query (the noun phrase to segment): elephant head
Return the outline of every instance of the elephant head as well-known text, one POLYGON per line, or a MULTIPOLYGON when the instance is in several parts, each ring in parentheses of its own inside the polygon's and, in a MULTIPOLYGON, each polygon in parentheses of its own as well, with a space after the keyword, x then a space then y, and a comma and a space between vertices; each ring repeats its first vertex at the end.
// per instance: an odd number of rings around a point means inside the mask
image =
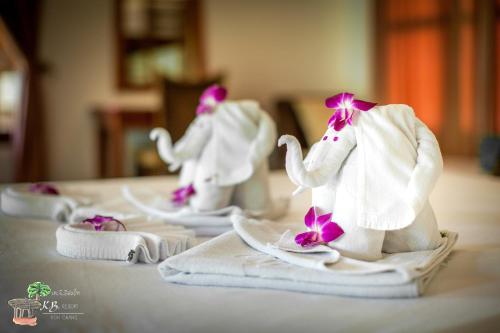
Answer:
POLYGON ((176 171, 184 162, 197 158, 200 154, 208 141, 210 137, 212 129, 211 115, 205 114, 197 116, 193 122, 189 126, 184 136, 173 146, 170 134, 164 128, 155 128, 150 133, 150 139, 157 142, 157 149, 160 157, 165 163, 169 164, 169 171, 176 171))
POLYGON ((287 145, 286 162, 286 170, 291 181, 301 189, 318 187, 326 184, 331 177, 338 172, 343 162, 355 144, 354 130, 351 128, 344 129, 342 139, 338 141, 333 139, 336 137, 333 129, 329 128, 324 135, 321 140, 314 144, 311 149, 305 160, 303 158, 301 147, 299 142, 294 136, 288 135, 281 136, 278 142, 278 146, 287 145))

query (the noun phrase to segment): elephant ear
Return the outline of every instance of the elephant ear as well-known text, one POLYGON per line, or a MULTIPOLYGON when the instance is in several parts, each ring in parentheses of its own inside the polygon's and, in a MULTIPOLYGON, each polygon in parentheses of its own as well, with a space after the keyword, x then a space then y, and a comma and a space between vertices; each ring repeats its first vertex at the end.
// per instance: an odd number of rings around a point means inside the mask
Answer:
MULTIPOLYGON (((243 182, 252 176, 256 167, 260 165, 265 157, 269 154, 270 150, 267 145, 274 146, 275 134, 272 137, 268 136, 269 129, 264 130, 261 126, 261 119, 263 112, 258 106, 257 102, 247 101, 240 102, 226 102, 219 105, 213 115, 213 133, 211 141, 204 153, 202 164, 209 168, 212 168, 212 172, 215 176, 215 183, 221 186, 225 186, 234 185, 243 182)), ((274 124, 271 123, 271 132, 275 133, 274 124)), ((270 125, 265 121, 266 126, 270 125)))

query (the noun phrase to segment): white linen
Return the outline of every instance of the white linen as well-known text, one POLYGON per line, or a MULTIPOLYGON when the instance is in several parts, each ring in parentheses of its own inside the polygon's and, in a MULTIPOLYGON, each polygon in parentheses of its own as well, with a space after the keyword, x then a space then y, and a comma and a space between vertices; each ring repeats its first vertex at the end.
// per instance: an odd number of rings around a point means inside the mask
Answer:
POLYGON ((332 211, 334 220, 344 229, 345 235, 333 243, 345 255, 364 260, 376 260, 380 258, 383 251, 392 253, 433 249, 440 245, 440 238, 435 215, 428 201, 428 197, 442 169, 442 159, 438 144, 433 134, 421 121, 416 118, 411 108, 405 105, 388 105, 376 107, 366 112, 355 112, 352 126, 348 125, 338 133, 331 128, 326 131, 322 140, 315 144, 303 163, 300 148, 296 139, 291 136, 282 136, 279 141, 280 145, 287 144, 286 168, 292 182, 299 186, 298 194, 305 188, 312 188, 311 206, 315 206, 327 213, 332 211), (332 140, 337 136, 338 141, 332 140))
POLYGON ((169 133, 161 128, 156 128, 151 131, 150 138, 157 141, 158 152, 163 161, 170 165, 169 170, 175 170, 182 165, 179 181, 180 186, 192 185, 195 193, 189 198, 188 205, 197 211, 212 211, 234 205, 248 211, 256 211, 261 212, 273 210, 273 201, 269 187, 268 174, 268 157, 275 147, 277 133, 275 123, 267 113, 261 109, 257 102, 248 100, 241 101, 228 101, 218 104, 211 113, 199 115, 194 119, 183 136, 173 146, 169 133))
POLYGON ((376 262, 366 262, 338 256, 335 252, 304 253, 284 251, 272 243, 278 241, 288 226, 277 223, 262 222, 236 217, 234 223, 235 232, 229 232, 183 254, 168 259, 159 265, 160 273, 166 281, 184 284, 193 284, 278 289, 359 297, 389 298, 406 297, 416 297, 422 294, 443 261, 449 254, 458 236, 454 233, 448 232, 441 246, 437 250, 392 254, 388 254, 376 262), (247 259, 264 254, 260 260, 270 263, 265 265, 247 259), (235 239, 239 236, 245 243, 235 239))
MULTIPOLYGON (((25 296, 26 284, 36 281, 47 282, 54 290, 78 288, 81 296, 54 298, 60 303, 78 303, 78 312, 85 313, 74 320, 51 320, 49 315, 39 316, 36 330, 53 333, 68 332, 174 332, 255 332, 300 333, 316 331, 367 332, 454 332, 458 331, 491 332, 496 330, 500 322, 500 180, 480 173, 475 161, 465 162, 445 159, 445 170, 430 198, 441 228, 457 231, 460 237, 450 258, 428 286, 424 297, 409 299, 375 299, 353 298, 265 289, 187 286, 165 282, 158 273, 156 265, 125 265, 121 262, 93 260, 81 261, 59 255, 56 251, 55 232, 58 226, 54 221, 28 218, 20 219, 0 214, 0 303, 6 305, 0 313, 0 332, 14 332, 11 309, 7 305, 7 300, 25 296)), ((102 198, 116 198, 116 202, 105 209, 139 212, 121 198, 121 185, 128 184, 132 190, 146 188, 160 192, 176 186, 177 177, 145 177, 120 179, 78 181, 54 184, 60 186, 77 188, 83 192, 99 192, 102 198)), ((270 184, 278 197, 292 193, 294 186, 283 171, 271 173, 270 184)), ((290 214, 282 219, 288 224, 302 219, 311 202, 295 197, 291 202, 290 214)))
POLYGON ((268 210, 262 211, 257 211, 243 210, 237 206, 230 206, 220 209, 208 211, 199 211, 190 206, 186 206, 179 208, 173 207, 165 195, 146 190, 133 191, 125 185, 122 189, 122 194, 125 199, 135 207, 146 214, 163 219, 165 222, 176 225, 180 225, 191 228, 195 231, 197 236, 211 236, 218 235, 231 229, 232 227, 231 216, 238 215, 247 215, 255 217, 263 217, 273 219, 282 217, 288 209, 289 204, 289 200, 285 198, 281 198, 274 200, 268 210))
POLYGON ((63 188, 60 195, 49 195, 29 192, 27 185, 16 185, 3 189, 0 196, 0 207, 3 212, 12 216, 50 219, 61 222, 67 222, 71 214, 77 207, 91 204, 91 200, 87 198, 73 195, 66 193, 63 188))
MULTIPOLYGON (((406 258, 400 254, 386 259, 385 263, 373 264, 350 261, 333 264, 330 269, 307 268, 288 263, 250 247, 232 230, 203 244, 164 261, 157 267, 165 281, 183 284, 255 288, 265 288, 347 296, 382 298, 416 297, 421 295, 438 269, 444 257, 449 254, 457 236, 451 232, 449 240, 439 253, 430 251, 422 262, 415 258, 406 258), (418 269, 410 270, 410 263, 419 265, 418 269)), ((267 247, 267 252, 275 254, 271 247, 267 247)))
POLYGON ((132 263, 141 262, 154 263, 180 253, 191 247, 195 233, 180 226, 172 226, 146 216, 135 215, 89 208, 75 210, 71 217, 70 224, 66 224, 59 227, 56 232, 57 246, 57 251, 62 255, 73 258, 80 259, 120 260, 132 263), (85 219, 94 217, 94 215, 111 216, 124 224, 128 231, 95 231, 91 225, 79 223, 85 219))

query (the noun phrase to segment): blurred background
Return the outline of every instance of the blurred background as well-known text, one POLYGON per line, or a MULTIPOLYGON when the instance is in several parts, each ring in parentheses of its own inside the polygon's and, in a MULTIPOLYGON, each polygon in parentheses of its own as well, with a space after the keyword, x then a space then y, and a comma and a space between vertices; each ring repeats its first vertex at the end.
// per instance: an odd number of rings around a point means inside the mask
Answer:
MULTIPOLYGON (((167 174, 146 134, 154 126, 165 127, 178 139, 194 117, 198 94, 213 81, 227 85, 230 99, 257 99, 275 120, 280 134, 289 133, 298 137, 305 149, 321 137, 331 112, 323 107, 324 98, 343 91, 354 92, 357 98, 380 103, 405 103, 411 105, 417 114, 435 133, 445 156, 459 156, 470 159, 482 157, 483 166, 493 173, 498 173, 500 118, 500 0, 147 0, 17 0, 0 2, 0 182, 82 179, 167 174)), ((277 149, 270 159, 273 168, 283 167, 283 151, 277 149)))

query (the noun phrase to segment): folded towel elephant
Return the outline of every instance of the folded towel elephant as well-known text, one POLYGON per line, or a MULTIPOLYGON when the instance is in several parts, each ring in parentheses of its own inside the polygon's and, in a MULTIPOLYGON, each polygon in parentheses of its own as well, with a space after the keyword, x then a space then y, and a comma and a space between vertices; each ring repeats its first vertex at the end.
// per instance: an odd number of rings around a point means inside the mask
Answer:
POLYGON ((243 101, 225 101, 214 106, 212 111, 199 114, 190 125, 184 136, 173 145, 170 136, 167 131, 161 128, 157 128, 152 131, 150 137, 157 142, 158 152, 163 161, 170 165, 169 169, 173 171, 181 167, 180 180, 180 187, 185 188, 190 187, 190 193, 189 206, 198 211, 211 211, 234 205, 251 212, 262 213, 271 210, 272 203, 268 182, 268 165, 267 158, 274 148, 277 136, 275 124, 268 114, 260 108, 259 104, 254 101, 247 100, 243 101))
POLYGON ((346 118, 351 126, 345 126, 345 119, 341 119, 342 123, 342 131, 330 126, 320 141, 314 145, 303 162, 299 143, 294 136, 285 135, 280 138, 279 145, 287 144, 286 167, 289 178, 301 189, 312 188, 312 205, 325 213, 333 212, 332 219, 344 229, 344 234, 329 245, 340 251, 344 256, 367 260, 376 260, 382 257, 382 252, 391 253, 434 249, 440 246, 442 240, 432 208, 427 199, 442 170, 443 163, 438 143, 434 135, 415 115, 411 107, 404 105, 387 105, 372 108, 367 112, 353 112, 352 118, 346 118))

